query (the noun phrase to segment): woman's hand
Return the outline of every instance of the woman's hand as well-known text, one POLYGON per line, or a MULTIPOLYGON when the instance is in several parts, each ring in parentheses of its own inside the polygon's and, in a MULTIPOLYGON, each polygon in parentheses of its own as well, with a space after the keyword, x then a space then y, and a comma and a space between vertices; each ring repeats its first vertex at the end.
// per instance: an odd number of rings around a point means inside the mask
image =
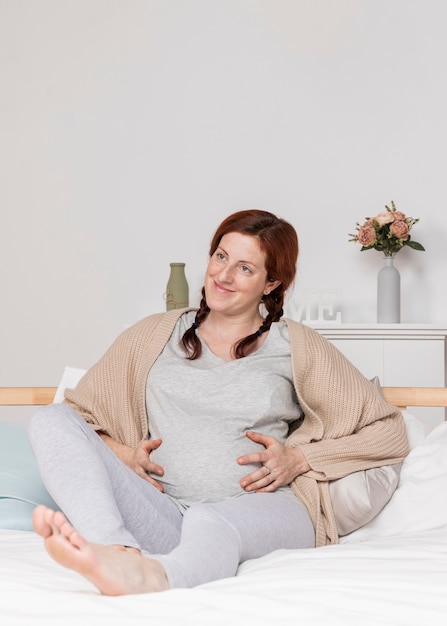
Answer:
POLYGON ((119 442, 101 432, 100 436, 107 445, 116 455, 123 462, 138 475, 152 484, 161 492, 164 490, 162 484, 153 478, 151 474, 155 474, 163 477, 164 469, 150 460, 150 453, 161 445, 161 439, 152 440, 143 439, 135 449, 119 442))
POLYGON ((282 486, 290 484, 293 479, 311 469, 302 451, 298 448, 288 448, 273 437, 254 432, 247 432, 247 437, 253 441, 261 444, 265 447, 264 451, 241 456, 236 461, 241 465, 256 463, 261 463, 261 467, 243 478, 240 482, 241 487, 246 491, 271 492, 282 486))

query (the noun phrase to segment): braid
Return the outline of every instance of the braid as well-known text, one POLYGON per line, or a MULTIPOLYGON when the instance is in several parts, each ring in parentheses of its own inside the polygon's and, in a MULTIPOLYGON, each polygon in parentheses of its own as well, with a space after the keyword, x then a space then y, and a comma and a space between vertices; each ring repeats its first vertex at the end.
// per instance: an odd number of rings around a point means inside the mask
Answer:
POLYGON ((268 295, 263 296, 263 303, 268 313, 258 330, 254 333, 239 341, 236 346, 235 351, 236 358, 241 358, 246 356, 248 348, 264 333, 269 331, 273 322, 278 322, 281 318, 283 314, 283 309, 284 291, 281 284, 268 295))
POLYGON ((271 320, 268 327, 269 329, 272 322, 276 322, 280 320, 283 315, 283 305, 284 301, 285 291, 282 284, 280 284, 271 292, 263 297, 263 303, 268 312, 267 318, 271 320))
POLYGON ((182 338, 181 342, 185 351, 188 360, 194 360, 200 357, 202 350, 202 345, 199 338, 196 333, 196 330, 208 315, 210 310, 206 302, 204 288, 202 288, 202 296, 199 308, 195 316, 195 320, 190 328, 186 330, 182 338))

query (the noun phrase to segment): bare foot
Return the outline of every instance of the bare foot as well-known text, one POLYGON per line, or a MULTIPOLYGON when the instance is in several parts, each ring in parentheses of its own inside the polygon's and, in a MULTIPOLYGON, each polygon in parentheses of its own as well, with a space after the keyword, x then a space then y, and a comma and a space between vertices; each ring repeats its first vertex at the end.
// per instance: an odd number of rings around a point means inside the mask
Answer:
POLYGON ((112 596, 144 593, 167 590, 169 586, 164 569, 158 561, 144 557, 135 549, 129 549, 123 546, 104 546, 88 542, 80 535, 76 531, 61 512, 56 512, 42 505, 36 508, 33 513, 33 523, 35 531, 44 538, 47 551, 54 560, 60 564, 81 574, 93 583, 102 594, 112 596))

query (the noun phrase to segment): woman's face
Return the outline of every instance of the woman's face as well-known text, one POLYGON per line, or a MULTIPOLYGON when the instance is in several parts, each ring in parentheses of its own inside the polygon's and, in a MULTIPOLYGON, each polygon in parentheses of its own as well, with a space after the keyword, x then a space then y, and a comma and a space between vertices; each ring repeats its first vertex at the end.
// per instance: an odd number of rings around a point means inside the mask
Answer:
POLYGON ((212 310, 233 315, 237 315, 249 312, 258 312, 262 296, 269 293, 279 285, 281 281, 268 281, 265 266, 265 255, 262 251, 257 238, 236 232, 232 232, 223 236, 218 247, 210 259, 205 276, 205 293, 208 306, 212 310))

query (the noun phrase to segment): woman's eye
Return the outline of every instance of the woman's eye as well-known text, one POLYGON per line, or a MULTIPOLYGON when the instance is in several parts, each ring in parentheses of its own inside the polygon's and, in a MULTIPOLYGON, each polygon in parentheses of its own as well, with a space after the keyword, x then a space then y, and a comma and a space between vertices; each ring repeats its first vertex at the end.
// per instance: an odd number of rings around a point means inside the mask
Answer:
POLYGON ((249 267, 245 265, 241 266, 241 268, 244 273, 251 273, 251 271, 250 267, 249 267))

